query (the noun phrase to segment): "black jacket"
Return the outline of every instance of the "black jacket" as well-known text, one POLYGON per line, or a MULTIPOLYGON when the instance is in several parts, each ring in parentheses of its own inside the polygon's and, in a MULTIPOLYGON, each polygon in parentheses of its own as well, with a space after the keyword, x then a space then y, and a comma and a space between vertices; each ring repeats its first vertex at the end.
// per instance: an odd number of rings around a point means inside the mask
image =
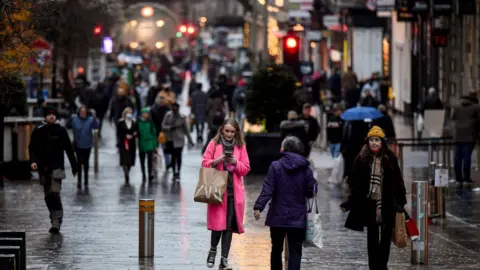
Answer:
MULTIPOLYGON (((347 201, 340 206, 350 211, 346 221, 345 227, 352 230, 358 231, 362 231, 365 226, 373 225, 376 223, 375 208, 375 202, 367 198, 370 186, 371 170, 371 166, 373 162, 373 158, 369 152, 368 146, 365 145, 361 152, 355 160, 352 172, 349 176, 347 182, 350 190, 350 194, 347 201)), ((391 228, 394 226, 396 212, 399 207, 403 207, 407 203, 406 198, 406 190, 396 156, 392 151, 385 147, 381 151, 383 172, 382 193, 382 219, 385 225, 391 228)))
POLYGON ((156 134, 158 138, 158 136, 162 130, 162 124, 166 114, 170 109, 169 108, 167 105, 163 105, 155 104, 151 109, 151 116, 152 120, 155 125, 157 134, 156 134))
POLYGON ((340 117, 333 114, 329 114, 327 120, 327 138, 328 142, 332 144, 336 144, 341 143, 342 139, 343 129, 344 122, 340 117))
POLYGON ((309 141, 312 142, 316 140, 320 132, 320 127, 316 118, 315 118, 311 116, 305 117, 304 115, 301 119, 305 121, 306 122, 308 126, 307 130, 309 141))
POLYGON ((66 152, 72 168, 72 172, 76 173, 77 169, 77 160, 75 156, 71 141, 65 128, 58 123, 52 124, 42 123, 33 130, 29 147, 29 153, 31 162, 36 163, 39 168, 51 170, 58 169, 64 169, 64 152, 66 152))
POLYGON ((384 116, 373 121, 375 125, 380 126, 378 127, 382 128, 385 133, 386 137, 389 141, 393 141, 396 137, 395 127, 394 126, 393 121, 389 114, 388 113, 384 113, 384 116))
POLYGON ((282 142, 287 136, 294 136, 296 137, 306 146, 305 144, 308 144, 309 140, 307 132, 307 124, 302 120, 285 120, 280 123, 280 127, 281 133, 280 133, 282 142))

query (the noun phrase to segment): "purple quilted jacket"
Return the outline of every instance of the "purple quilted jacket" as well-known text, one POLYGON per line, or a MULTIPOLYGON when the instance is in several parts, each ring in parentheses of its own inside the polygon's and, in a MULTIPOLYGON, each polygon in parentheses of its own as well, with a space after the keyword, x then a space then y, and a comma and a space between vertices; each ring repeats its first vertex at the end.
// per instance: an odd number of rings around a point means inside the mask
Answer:
POLYGON ((273 227, 281 227, 306 228, 306 217, 307 213, 306 202, 306 198, 313 198, 314 192, 317 182, 310 167, 308 160, 304 157, 295 153, 285 152, 279 160, 272 162, 265 178, 262 190, 254 206, 254 210, 263 211, 268 201, 271 201, 269 208, 265 225, 273 227))

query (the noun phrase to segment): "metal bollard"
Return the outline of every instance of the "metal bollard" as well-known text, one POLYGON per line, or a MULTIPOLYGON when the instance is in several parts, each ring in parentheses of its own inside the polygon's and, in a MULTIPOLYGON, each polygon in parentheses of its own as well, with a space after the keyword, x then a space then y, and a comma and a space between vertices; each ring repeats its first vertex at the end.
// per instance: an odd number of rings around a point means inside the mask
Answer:
POLYGON ((97 129, 93 131, 94 141, 94 172, 97 173, 99 172, 99 135, 99 130, 97 129))
POLYGON ((433 161, 433 148, 432 143, 433 142, 429 141, 428 146, 428 159, 429 163, 431 161, 433 161))
MULTIPOLYGON (((434 189, 435 211, 436 215, 437 213, 437 217, 445 218, 446 217, 445 198, 444 194, 445 190, 444 186, 435 186, 434 189)), ((442 164, 438 164, 436 171, 438 170, 439 177, 442 178, 445 174, 444 172, 442 176, 442 172, 446 169, 444 165, 442 164)), ((448 178, 448 173, 446 173, 446 177, 448 178)), ((448 186, 448 179, 446 183, 448 186)))
POLYGON ((151 199, 140 199, 139 204, 139 257, 154 257, 154 218, 155 200, 151 199))
POLYGON ((412 242, 411 247, 411 264, 428 264, 428 204, 429 196, 428 198, 429 185, 427 181, 414 181, 412 184, 412 204, 411 215, 412 219, 416 222, 419 232, 419 236, 418 240, 412 242))

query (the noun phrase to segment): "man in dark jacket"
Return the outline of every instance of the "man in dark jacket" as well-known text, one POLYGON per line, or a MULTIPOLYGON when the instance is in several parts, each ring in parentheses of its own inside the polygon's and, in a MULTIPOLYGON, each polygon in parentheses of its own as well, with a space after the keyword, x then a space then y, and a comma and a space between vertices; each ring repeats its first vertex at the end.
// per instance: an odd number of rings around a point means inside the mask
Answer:
MULTIPOLYGON (((301 141, 303 145, 305 145, 309 143, 309 139, 307 131, 307 124, 304 120, 296 118, 298 117, 296 112, 291 110, 288 114, 287 120, 282 121, 280 124, 280 134, 282 142, 287 136, 292 136, 297 137, 301 141)), ((306 153, 303 154, 306 155, 306 153)))
POLYGON ((340 107, 336 103, 333 109, 333 113, 329 113, 327 117, 327 139, 332 157, 335 158, 340 154, 340 150, 343 130, 343 126, 344 122, 340 116, 342 112, 340 107))
POLYGON ((456 144, 454 165, 455 169, 456 180, 459 185, 466 183, 469 187, 472 183, 471 174, 471 156, 479 133, 480 113, 480 106, 475 92, 461 98, 458 106, 454 107, 452 118, 455 127, 454 138, 456 144))
POLYGON ((301 119, 303 119, 307 124, 308 141, 310 141, 303 147, 305 147, 305 151, 307 158, 310 154, 312 145, 314 143, 318 136, 320 131, 320 127, 316 118, 312 116, 311 115, 312 106, 307 103, 303 105, 303 115, 301 119))
POLYGON ((205 92, 202 91, 202 84, 197 82, 196 86, 196 90, 192 93, 191 98, 191 112, 194 117, 195 122, 195 126, 197 134, 197 143, 201 144, 203 141, 204 128, 206 119, 206 111, 208 96, 205 92))
POLYGON ((288 269, 300 269, 302 253, 302 245, 305 238, 307 223, 307 210, 305 206, 305 198, 314 198, 317 182, 310 167, 310 164, 306 158, 302 156, 303 146, 299 139, 295 137, 287 137, 282 143, 281 149, 282 157, 277 161, 272 162, 265 178, 261 193, 258 198, 254 206, 254 216, 257 220, 269 201, 270 203, 265 225, 270 227, 270 232, 272 245, 271 256, 271 269, 283 269, 282 262, 282 254, 284 239, 288 234, 288 246, 289 252, 288 269))
POLYGON ((29 153, 31 161, 31 169, 38 170, 41 180, 44 185, 45 201, 50 213, 51 224, 50 233, 58 233, 63 220, 63 208, 60 196, 61 184, 62 179, 66 178, 65 174, 64 159, 64 152, 66 152, 72 168, 72 172, 74 176, 77 174, 77 160, 75 156, 71 141, 65 128, 60 125, 57 120, 57 110, 48 107, 45 111, 45 120, 43 124, 38 126, 33 130, 29 147, 29 153))
POLYGON ((443 108, 443 104, 439 97, 437 92, 436 92, 435 88, 431 87, 428 91, 428 95, 425 102, 423 110, 442 110, 443 108))

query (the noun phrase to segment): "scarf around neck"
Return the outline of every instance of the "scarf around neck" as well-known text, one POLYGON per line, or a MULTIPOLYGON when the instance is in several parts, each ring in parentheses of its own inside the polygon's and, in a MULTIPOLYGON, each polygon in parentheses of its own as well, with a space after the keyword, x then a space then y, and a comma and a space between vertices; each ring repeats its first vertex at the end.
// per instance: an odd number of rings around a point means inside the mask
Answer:
POLYGON ((223 146, 232 147, 235 145, 235 139, 228 141, 230 140, 225 139, 225 138, 222 134, 220 137, 220 140, 223 146))
POLYGON ((370 200, 376 201, 376 222, 381 224, 382 220, 382 189, 383 173, 382 160, 378 157, 374 157, 372 164, 370 179, 370 183, 369 192, 367 196, 370 200))

